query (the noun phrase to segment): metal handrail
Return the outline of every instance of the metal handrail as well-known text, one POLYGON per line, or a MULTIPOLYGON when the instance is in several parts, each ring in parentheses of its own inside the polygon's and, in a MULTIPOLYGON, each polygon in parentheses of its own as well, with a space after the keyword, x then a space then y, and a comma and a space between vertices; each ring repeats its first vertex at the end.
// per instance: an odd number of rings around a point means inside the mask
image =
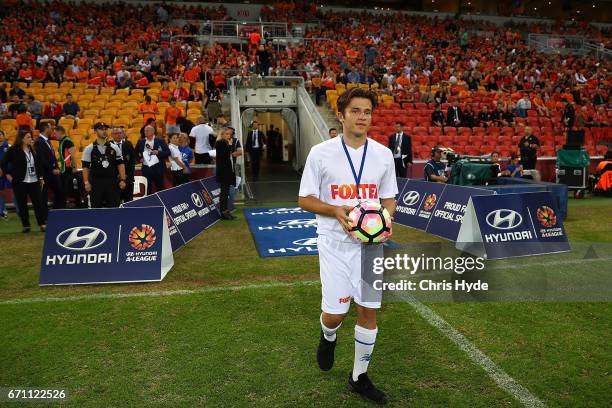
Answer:
POLYGON ((254 75, 249 77, 237 76, 233 77, 228 80, 228 86, 237 88, 242 87, 247 87, 255 89, 266 87, 276 87, 275 82, 294 83, 297 81, 296 87, 304 86, 304 78, 300 76, 258 76, 254 75))

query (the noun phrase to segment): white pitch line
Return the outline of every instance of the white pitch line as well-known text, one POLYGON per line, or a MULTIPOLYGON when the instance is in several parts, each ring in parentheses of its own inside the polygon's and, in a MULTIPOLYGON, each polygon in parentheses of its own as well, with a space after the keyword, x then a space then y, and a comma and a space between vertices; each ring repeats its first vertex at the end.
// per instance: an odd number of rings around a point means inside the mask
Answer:
MULTIPOLYGON (((483 369, 497 385, 528 408, 538 408, 547 406, 528 390, 511 377, 480 350, 462 334, 432 310, 411 295, 400 296, 416 310, 419 315, 448 338, 457 346, 466 353, 470 360, 483 369)), ((197 294, 254 289, 261 289, 304 286, 319 284, 319 281, 299 281, 295 282, 283 282, 228 286, 211 287, 191 290, 172 290, 148 292, 94 294, 60 297, 53 297, 23 298, 0 301, 0 305, 28 304, 50 302, 65 302, 98 299, 113 299, 147 297, 156 297, 197 294)))
POLYGON ((448 338, 458 347, 465 352, 472 362, 481 367, 498 386, 520 402, 526 407, 533 408, 545 407, 546 405, 541 401, 526 388, 511 377, 468 339, 432 310, 411 295, 400 296, 416 310, 419 315, 448 338))
POLYGON ((209 287, 198 289, 183 289, 159 291, 147 292, 119 293, 107 293, 80 295, 60 297, 36 297, 13 299, 0 301, 0 305, 6 305, 25 304, 49 302, 64 302, 85 300, 98 299, 116 299, 146 297, 158 297, 196 294, 243 290, 250 289, 258 289, 279 288, 319 284, 319 281, 297 281, 295 282, 274 282, 258 284, 242 285, 209 287))

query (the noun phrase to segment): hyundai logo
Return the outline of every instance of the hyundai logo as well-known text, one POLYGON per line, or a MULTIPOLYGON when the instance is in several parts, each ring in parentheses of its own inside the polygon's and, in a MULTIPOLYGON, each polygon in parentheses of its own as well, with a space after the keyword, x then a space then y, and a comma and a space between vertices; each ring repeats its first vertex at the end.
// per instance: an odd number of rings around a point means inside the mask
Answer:
POLYGON ((296 226, 301 225, 314 226, 318 225, 316 219, 294 219, 292 220, 284 220, 279 222, 279 225, 290 226, 296 226))
POLYGON ((203 206, 203 204, 201 196, 197 193, 196 194, 195 192, 191 194, 191 199, 194 205, 199 208, 203 206))
POLYGON ((410 191, 405 194, 404 195, 402 200, 405 205, 408 206, 412 206, 419 202, 420 196, 420 194, 416 191, 410 191))
POLYGON ((522 216, 517 212, 513 210, 507 209, 499 209, 490 212, 486 217, 486 221, 488 225, 494 228, 502 230, 507 230, 515 228, 519 226, 522 222, 522 216))
POLYGON ((61 232, 56 238, 56 243, 61 247, 69 250, 80 251, 90 250, 100 246, 106 242, 107 236, 105 232, 98 228, 86 226, 80 226, 67 229, 61 232))
POLYGON ((317 238, 315 237, 311 238, 300 239, 292 242, 294 245, 305 246, 316 246, 317 244, 317 238))

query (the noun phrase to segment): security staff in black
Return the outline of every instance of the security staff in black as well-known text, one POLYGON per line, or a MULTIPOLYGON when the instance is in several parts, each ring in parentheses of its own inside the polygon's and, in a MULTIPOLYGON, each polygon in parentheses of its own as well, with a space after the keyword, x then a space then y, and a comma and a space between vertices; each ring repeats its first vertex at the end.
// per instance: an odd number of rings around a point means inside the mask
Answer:
POLYGON ((444 183, 448 181, 445 171, 446 167, 441 161, 442 151, 438 146, 432 148, 431 155, 432 159, 426 162, 424 169, 424 177, 425 181, 444 183))
POLYGON ((117 145, 107 140, 107 133, 108 127, 104 122, 99 122, 94 125, 94 129, 96 133, 96 141, 85 148, 82 155, 83 175, 85 190, 90 194, 91 208, 112 207, 118 207, 120 203, 120 190, 126 189, 126 174, 121 151, 117 145))

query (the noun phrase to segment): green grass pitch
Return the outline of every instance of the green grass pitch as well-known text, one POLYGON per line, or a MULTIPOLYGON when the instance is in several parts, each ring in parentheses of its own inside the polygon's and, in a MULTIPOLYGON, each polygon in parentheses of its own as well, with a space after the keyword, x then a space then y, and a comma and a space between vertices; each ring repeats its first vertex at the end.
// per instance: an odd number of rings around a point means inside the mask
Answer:
MULTIPOLYGON (((371 406, 346 390, 346 380, 352 367, 354 312, 340 330, 335 367, 329 372, 319 372, 314 356, 319 334, 320 295, 317 256, 259 258, 242 213, 237 210, 238 220, 218 223, 175 254, 175 266, 161 283, 39 288, 38 281, 43 234, 39 233, 22 234, 15 216, 0 225, 0 387, 66 388, 71 394, 64 407, 349 407, 371 406), (78 301, 6 303, 14 299, 79 296, 78 301), (90 295, 152 293, 157 296, 95 297, 90 295), (165 295, 159 292, 186 289, 194 292, 165 295)), ((522 302, 432 301, 424 303, 454 327, 514 379, 550 407, 610 407, 612 352, 612 308, 610 302, 522 302)), ((410 305, 399 298, 386 301, 379 316, 379 335, 369 371, 373 381, 388 393, 391 407, 517 407, 522 405, 502 389, 460 349, 416 313, 410 305)), ((564 222, 571 242, 578 248, 569 254, 499 262, 500 269, 513 264, 517 274, 546 273, 549 280, 558 277, 567 288, 590 280, 599 297, 609 295, 610 253, 598 253, 599 259, 588 259, 579 248, 612 243, 612 200, 592 199, 570 200, 569 218, 564 222), (583 278, 591 272, 593 280, 583 278)), ((436 238, 408 228, 394 226, 394 240, 400 243, 436 242, 436 238)), ((20 406, 59 406, 39 403, 20 406)))

